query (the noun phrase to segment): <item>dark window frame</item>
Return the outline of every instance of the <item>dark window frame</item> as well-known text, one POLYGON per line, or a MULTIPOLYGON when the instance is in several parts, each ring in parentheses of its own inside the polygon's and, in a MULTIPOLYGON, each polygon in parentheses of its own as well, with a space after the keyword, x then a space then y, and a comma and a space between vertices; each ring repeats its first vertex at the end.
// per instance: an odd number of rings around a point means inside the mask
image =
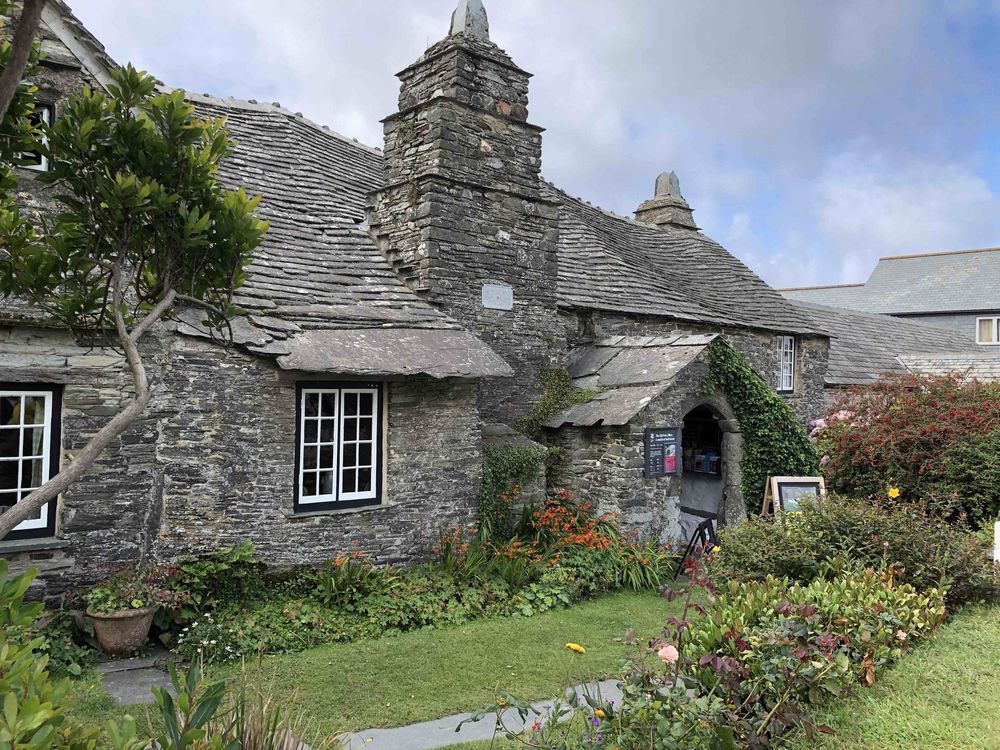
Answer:
MULTIPOLYGON (((51 393, 52 405, 49 429, 49 471, 46 481, 57 475, 61 467, 62 449, 62 405, 64 389, 63 384, 14 382, 0 382, 0 391, 26 392, 35 391, 43 391, 51 393)), ((56 537, 56 518, 58 507, 58 497, 48 502, 46 524, 45 528, 12 530, 3 540, 34 539, 56 537)))
MULTIPOLYGON (((384 489, 384 455, 385 433, 384 425, 385 395, 384 383, 375 381, 297 381, 295 389, 295 452, 293 482, 293 512, 297 514, 354 508, 379 506, 383 503, 384 489), (370 389, 375 390, 376 417, 373 427, 373 475, 375 496, 371 498, 315 502, 303 501, 301 495, 301 480, 303 405, 303 391, 312 389, 333 390, 370 389)), ((343 415, 338 402, 338 437, 335 455, 334 475, 339 494, 341 467, 341 450, 342 444, 339 425, 343 424, 343 415)))

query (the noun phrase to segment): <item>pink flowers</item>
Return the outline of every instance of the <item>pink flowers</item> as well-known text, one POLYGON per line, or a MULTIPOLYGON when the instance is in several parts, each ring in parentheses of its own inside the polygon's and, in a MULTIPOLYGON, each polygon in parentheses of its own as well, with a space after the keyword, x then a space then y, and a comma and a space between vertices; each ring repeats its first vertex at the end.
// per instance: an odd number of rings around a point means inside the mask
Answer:
POLYGON ((660 649, 657 653, 658 657, 665 663, 670 664, 676 663, 679 657, 679 653, 676 647, 671 644, 667 644, 660 649))

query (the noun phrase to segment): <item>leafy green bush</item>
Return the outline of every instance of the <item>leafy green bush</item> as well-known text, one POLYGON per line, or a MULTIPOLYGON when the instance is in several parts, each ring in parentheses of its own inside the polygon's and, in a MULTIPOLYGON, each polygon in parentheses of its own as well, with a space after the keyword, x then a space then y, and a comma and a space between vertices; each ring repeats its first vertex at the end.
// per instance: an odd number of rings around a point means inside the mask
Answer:
MULTIPOLYGON (((94 661, 98 652, 92 644, 93 633, 82 630, 81 625, 71 613, 59 610, 53 613, 46 613, 38 620, 39 634, 45 639, 41 649, 49 656, 48 670, 54 675, 78 677, 83 673, 83 669, 94 661)), ((86 628, 90 627, 83 618, 78 618, 86 628)))
POLYGON ((547 451, 544 447, 528 445, 498 445, 484 444, 483 449, 483 473, 480 499, 477 509, 477 518, 480 532, 486 537, 507 540, 511 533, 512 509, 520 498, 521 486, 535 479, 543 466, 547 451))
POLYGON ((170 588, 168 571, 164 568, 154 567, 122 570, 113 574, 103 582, 89 590, 84 596, 89 609, 98 612, 110 613, 133 609, 141 609, 149 607, 162 607, 166 609, 176 609, 185 605, 189 600, 189 594, 170 588))
POLYGON ((863 565, 891 564, 899 580, 912 584, 920 590, 938 587, 946 588, 949 606, 1000 596, 1000 578, 989 558, 990 540, 971 532, 960 524, 946 522, 935 509, 912 503, 890 504, 851 500, 831 495, 818 504, 806 504, 799 514, 785 514, 783 523, 764 518, 755 518, 719 534, 721 550, 708 561, 708 573, 718 582, 764 580, 767 576, 784 577, 806 583, 821 574, 827 564, 837 558, 847 558, 863 565))
POLYGON ((255 558, 253 544, 247 540, 237 545, 221 549, 207 556, 186 556, 177 561, 171 574, 168 585, 173 590, 188 596, 188 604, 179 615, 184 620, 189 620, 201 612, 218 606, 224 602, 246 600, 259 596, 262 590, 264 565, 255 558))
POLYGON ((840 397, 827 418, 815 421, 813 434, 824 456, 824 473, 831 487, 844 494, 881 499, 890 487, 898 488, 906 499, 919 503, 952 498, 959 509, 974 521, 996 519, 1000 508, 1000 384, 961 379, 958 375, 928 376, 908 374, 885 378, 873 385, 851 389, 840 397))
POLYGON ((45 653, 46 639, 34 633, 33 624, 42 612, 41 603, 24 603, 24 596, 34 576, 35 570, 10 579, 7 561, 0 558, 0 694, 4 703, 0 715, 0 746, 28 750, 93 750, 96 746, 97 731, 83 728, 64 716, 62 705, 68 686, 67 680, 51 680, 48 669, 49 656, 45 653))
POLYGON ((359 554, 347 555, 339 554, 321 569, 317 577, 317 595, 320 601, 329 606, 351 606, 365 597, 390 591, 398 585, 398 578, 389 568, 376 566, 359 554))

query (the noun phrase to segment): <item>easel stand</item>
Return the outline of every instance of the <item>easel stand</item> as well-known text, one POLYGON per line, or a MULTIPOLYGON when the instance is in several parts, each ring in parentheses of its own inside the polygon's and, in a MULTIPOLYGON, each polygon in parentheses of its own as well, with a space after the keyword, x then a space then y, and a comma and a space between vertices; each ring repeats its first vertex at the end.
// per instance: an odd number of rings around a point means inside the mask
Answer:
POLYGON ((681 513, 704 519, 695 529, 683 555, 680 560, 673 576, 673 580, 676 581, 684 565, 685 560, 699 547, 703 550, 709 546, 713 547, 717 545, 717 539, 714 524, 719 514, 688 507, 680 506, 681 513))

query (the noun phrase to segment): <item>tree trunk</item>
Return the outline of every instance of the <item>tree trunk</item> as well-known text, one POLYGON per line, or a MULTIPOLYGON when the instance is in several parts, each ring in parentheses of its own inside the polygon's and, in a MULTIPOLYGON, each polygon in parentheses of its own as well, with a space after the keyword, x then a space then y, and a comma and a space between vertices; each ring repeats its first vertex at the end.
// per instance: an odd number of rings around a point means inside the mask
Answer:
POLYGON ((24 0, 21 16, 18 20, 9 61, 0 75, 0 122, 4 119, 18 87, 22 80, 29 60, 42 13, 46 0, 24 0))
MULTIPOLYGON (((105 426, 98 431, 72 461, 40 487, 0 515, 0 540, 6 537, 14 527, 31 516, 43 506, 64 491, 93 465, 103 451, 127 429, 143 412, 148 402, 150 393, 145 370, 138 348, 138 341, 145 332, 172 307, 177 296, 173 289, 168 290, 160 301, 130 333, 125 324, 122 314, 120 283, 119 278, 114 283, 115 290, 114 297, 115 323, 119 341, 124 351, 132 377, 135 393, 133 400, 105 426)), ((116 268, 115 277, 120 277, 120 271, 116 268)))

